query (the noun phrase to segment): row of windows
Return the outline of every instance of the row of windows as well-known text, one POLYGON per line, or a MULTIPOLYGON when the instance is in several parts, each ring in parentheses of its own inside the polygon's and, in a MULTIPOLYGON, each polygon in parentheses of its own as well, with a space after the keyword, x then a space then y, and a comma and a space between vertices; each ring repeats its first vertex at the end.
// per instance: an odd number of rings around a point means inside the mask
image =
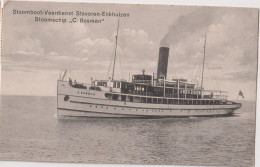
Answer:
POLYGON ((120 82, 113 82, 113 87, 116 88, 120 88, 120 82))
MULTIPOLYGON (((214 113, 220 111, 218 110, 195 110, 194 112, 198 113, 202 112, 203 113, 214 113)), ((127 108, 117 107, 119 108, 115 107, 110 107, 102 106, 99 108, 104 108, 109 109, 114 108, 114 110, 115 110, 119 109, 124 110, 127 108)), ((127 110, 132 111, 147 111, 145 112, 151 111, 147 109, 134 109, 130 108, 127 110)), ((153 112, 163 112, 161 113, 165 112, 169 112, 169 111, 169 110, 163 111, 165 110, 151 110, 153 112)), ((98 105, 93 105, 95 106, 90 105, 90 107, 93 107, 98 108, 98 105)), ((188 113, 192 112, 190 110, 189 109, 188 113)), ((175 111, 173 109, 173 112, 177 112, 175 111)), ((172 112, 172 111, 171 109, 170 112, 172 112)), ((183 112, 183 110, 180 111, 183 112)))
POLYGON ((105 93, 105 97, 111 100, 119 101, 123 101, 140 103, 144 103, 161 104, 170 104, 191 105, 218 105, 225 104, 219 100, 212 99, 208 100, 202 100, 204 99, 199 100, 195 99, 183 99, 183 97, 181 97, 181 99, 162 98, 158 98, 154 97, 154 98, 149 97, 137 96, 131 96, 108 93, 105 93))

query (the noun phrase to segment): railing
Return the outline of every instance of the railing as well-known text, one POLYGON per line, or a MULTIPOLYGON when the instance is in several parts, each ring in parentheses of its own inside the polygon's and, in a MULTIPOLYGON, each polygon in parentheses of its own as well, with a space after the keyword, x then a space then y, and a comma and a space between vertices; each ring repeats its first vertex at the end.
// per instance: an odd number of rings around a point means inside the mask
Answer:
POLYGON ((150 80, 133 80, 133 83, 140 83, 151 84, 152 81, 150 80))
MULTIPOLYGON (((199 94, 179 94, 179 99, 204 99, 221 100, 226 100, 227 98, 227 96, 225 95, 203 95, 203 97, 199 94)), ((135 91, 131 92, 122 92, 123 94, 136 95, 148 97, 162 97, 163 99, 163 92, 148 92, 138 91, 135 91)), ((165 97, 166 98, 176 98, 177 100, 178 96, 177 94, 167 94, 166 92, 165 97)))
POLYGON ((60 82, 64 82, 69 84, 69 86, 76 88, 83 89, 87 89, 91 87, 91 86, 95 86, 92 84, 88 84, 79 82, 71 81, 72 82, 68 81, 63 81, 59 80, 60 82))
POLYGON ((170 98, 162 97, 144 96, 140 95, 126 94, 111 92, 107 93, 105 93, 105 95, 108 99, 113 100, 119 101, 136 102, 143 103, 162 104, 167 104, 172 105, 170 104, 187 105, 211 105, 234 104, 234 103, 223 100, 217 99, 219 100, 213 99, 202 99, 204 98, 198 99, 179 98, 170 98))
MULTIPOLYGON (((203 95, 203 96, 199 93, 202 90, 193 89, 186 89, 186 92, 188 92, 188 90, 192 90, 196 93, 194 94, 190 94, 186 93, 185 95, 185 89, 178 89, 183 91, 183 93, 179 93, 179 95, 178 97, 177 93, 165 93, 164 97, 167 98, 173 98, 175 99, 179 97, 180 100, 181 99, 203 99, 222 100, 227 100, 227 93, 226 91, 210 90, 204 90, 202 91, 203 95)), ((156 97, 163 98, 163 92, 148 92, 140 91, 134 90, 136 91, 128 92, 122 92, 118 94, 123 94, 136 95, 148 97, 156 97)), ((73 82, 65 81, 60 81, 63 82, 67 82, 72 87, 82 89, 88 89, 97 90, 101 91, 101 90, 100 88, 100 87, 93 84, 89 84, 76 82, 77 83, 73 82), (95 89, 98 88, 99 88, 99 89, 95 89)), ((106 86, 111 89, 108 90, 112 90, 113 93, 113 87, 106 86)), ((111 91, 103 90, 102 90, 103 91, 107 92, 111 92, 111 91)))

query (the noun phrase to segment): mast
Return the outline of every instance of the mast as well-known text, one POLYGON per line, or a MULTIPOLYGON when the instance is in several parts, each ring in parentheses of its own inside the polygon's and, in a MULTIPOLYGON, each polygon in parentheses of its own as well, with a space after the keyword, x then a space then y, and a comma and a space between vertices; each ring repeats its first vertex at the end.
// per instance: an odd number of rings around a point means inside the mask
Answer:
POLYGON ((113 66, 112 79, 113 82, 114 77, 115 63, 116 59, 117 47, 118 34, 119 26, 119 17, 118 19, 117 32, 116 36, 115 37, 116 41, 114 42, 116 42, 115 45, 116 43, 115 50, 114 61, 113 66))
POLYGON ((203 63, 202 75, 201 82, 201 95, 202 97, 203 86, 203 82, 204 72, 205 58, 205 53, 206 49, 205 51, 206 47, 206 41, 207 35, 205 35, 205 41, 204 46, 204 50, 203 63))

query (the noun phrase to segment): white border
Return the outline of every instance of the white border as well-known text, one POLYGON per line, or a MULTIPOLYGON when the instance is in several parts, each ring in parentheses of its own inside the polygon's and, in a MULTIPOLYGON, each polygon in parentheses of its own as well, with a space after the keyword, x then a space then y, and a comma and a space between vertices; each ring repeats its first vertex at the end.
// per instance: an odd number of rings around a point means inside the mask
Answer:
POLYGON ((259 8, 260 6, 260 1, 258 0, 211 0, 1 0, 2 2, 2 7, 4 3, 4 2, 11 1, 32 1, 51 2, 84 2, 103 3, 114 3, 133 4, 161 4, 176 5, 180 5, 199 6, 217 6, 236 7, 244 7, 259 8))
MULTIPOLYGON (((202 6, 216 6, 239 7, 247 7, 260 8, 260 0, 26 0, 29 1, 33 1, 56 2, 83 2, 106 3, 113 3, 136 4, 164 4, 179 5, 202 6)), ((42 167, 47 167, 45 166, 52 167, 91 167, 89 166, 99 167, 104 166, 108 167, 117 166, 130 166, 128 165, 107 165, 103 164, 98 165, 78 163, 58 163, 24 162, 4 161, 0 161, 0 166, 11 167, 35 167, 33 166, 42 167)), ((260 146, 259 148, 260 142, 259 144, 260 138, 260 131, 259 133, 260 126, 259 124, 260 118, 258 113, 256 116, 256 147, 255 162, 255 166, 260 166, 260 146)), ((1 0, 1 6, 3 6, 4 2, 5 1, 12 1, 10 0, 1 0)), ((258 90, 257 88, 257 96, 259 96, 260 90, 259 88, 258 90)), ((144 165, 131 165, 131 167, 142 166, 144 165)), ((260 102, 259 97, 257 100, 257 104, 259 104, 260 102)), ((258 80, 257 84, 258 89, 260 84, 258 80)), ((152 167, 158 166, 159 165, 148 165, 152 167)), ((256 111, 258 111, 258 107, 257 105, 256 111)), ((258 44, 258 51, 259 49, 259 42, 258 44)), ((258 65, 260 62, 258 58, 258 60, 258 65)), ((166 165, 162 165, 164 166, 159 166, 161 167, 165 166, 166 167, 166 165)), ((259 73, 259 67, 258 69, 258 75, 259 73)), ((18 1, 22 1, 20 0, 15 0, 18 1)), ((174 166, 177 167, 181 167, 179 166, 174 166)))

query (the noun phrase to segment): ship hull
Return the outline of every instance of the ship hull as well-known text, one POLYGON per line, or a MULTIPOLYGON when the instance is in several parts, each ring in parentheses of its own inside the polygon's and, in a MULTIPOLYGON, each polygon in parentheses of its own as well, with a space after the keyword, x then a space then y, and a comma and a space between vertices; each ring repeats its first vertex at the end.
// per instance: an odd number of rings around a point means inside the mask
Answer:
POLYGON ((155 118, 172 117, 189 117, 212 116, 225 116, 230 115, 237 109, 241 107, 241 104, 237 103, 224 105, 187 105, 165 104, 157 104, 145 103, 131 102, 110 100, 105 97, 105 92, 101 91, 92 90, 86 89, 79 89, 70 87, 66 82, 58 81, 57 94, 57 116, 75 116, 98 117, 151 117, 155 118))
MULTIPOLYGON (((210 114, 178 114, 160 115, 144 115, 140 114, 136 115, 132 114, 117 114, 111 113, 107 111, 103 112, 88 111, 84 110, 65 109, 58 108, 58 116, 62 116, 79 117, 95 117, 112 118, 116 118, 120 117, 123 118, 169 118, 174 117, 178 118, 191 117, 216 117, 231 116, 233 113, 233 111, 224 111, 223 110, 222 115, 220 111, 215 111, 215 115, 214 113, 210 114)), ((193 112, 195 111, 190 111, 193 112)), ((198 110, 197 112, 199 112, 198 110)))

